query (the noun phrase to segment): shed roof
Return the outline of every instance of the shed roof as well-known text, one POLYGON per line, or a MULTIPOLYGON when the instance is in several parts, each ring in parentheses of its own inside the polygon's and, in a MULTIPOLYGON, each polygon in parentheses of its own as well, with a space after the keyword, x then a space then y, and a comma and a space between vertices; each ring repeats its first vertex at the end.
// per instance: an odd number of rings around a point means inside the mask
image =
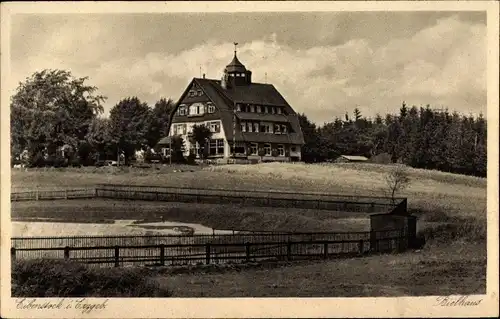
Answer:
POLYGON ((354 161, 367 161, 368 159, 367 157, 363 156, 346 155, 341 155, 339 156, 349 160, 354 161))

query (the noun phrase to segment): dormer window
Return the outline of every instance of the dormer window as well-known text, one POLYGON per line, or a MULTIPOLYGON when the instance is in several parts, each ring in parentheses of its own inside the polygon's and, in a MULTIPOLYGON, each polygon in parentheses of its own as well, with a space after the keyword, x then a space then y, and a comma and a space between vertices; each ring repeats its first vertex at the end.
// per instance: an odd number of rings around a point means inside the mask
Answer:
POLYGON ((208 113, 215 113, 215 106, 212 104, 208 104, 208 113))
POLYGON ((261 113, 261 106, 259 105, 256 106, 256 111, 257 113, 261 113))
POLYGON ((251 113, 255 112, 255 106, 254 105, 250 105, 250 112, 253 112, 251 113))
POLYGON ((274 133, 277 134, 281 134, 281 126, 279 124, 275 124, 274 127, 274 133))
POLYGON ((277 114, 282 114, 282 110, 281 107, 278 107, 277 110, 277 114))
POLYGON ((185 105, 181 105, 180 107, 179 105, 178 113, 181 117, 182 116, 186 115, 187 111, 186 113, 186 107, 185 105))
POLYGON ((237 104, 236 106, 236 110, 239 112, 243 111, 242 110, 242 108, 241 104, 237 104))

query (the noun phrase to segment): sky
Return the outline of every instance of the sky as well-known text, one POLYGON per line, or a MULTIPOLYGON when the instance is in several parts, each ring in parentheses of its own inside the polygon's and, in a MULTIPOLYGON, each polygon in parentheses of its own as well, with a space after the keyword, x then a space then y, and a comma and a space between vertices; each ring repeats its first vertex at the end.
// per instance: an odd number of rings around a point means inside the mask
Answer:
POLYGON ((36 71, 44 69, 66 69, 77 77, 89 76, 88 84, 98 87, 98 93, 107 97, 104 107, 106 113, 123 98, 135 96, 151 105, 163 97, 177 100, 193 77, 200 77, 200 70, 209 78, 220 79, 224 68, 232 59, 234 47, 232 42, 238 42, 238 59, 253 72, 253 81, 272 83, 297 112, 304 113, 313 121, 321 125, 358 107, 365 116, 398 112, 403 101, 410 105, 446 108, 467 114, 486 113, 487 60, 486 17, 485 12, 313 12, 307 13, 251 12, 245 13, 74 14, 19 14, 12 17, 11 32, 11 78, 17 83, 24 80, 36 71))

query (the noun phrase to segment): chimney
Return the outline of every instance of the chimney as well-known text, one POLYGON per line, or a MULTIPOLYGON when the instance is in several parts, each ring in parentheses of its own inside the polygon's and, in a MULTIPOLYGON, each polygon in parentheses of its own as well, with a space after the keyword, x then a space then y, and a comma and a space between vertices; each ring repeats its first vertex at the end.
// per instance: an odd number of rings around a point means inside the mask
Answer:
POLYGON ((203 73, 203 79, 205 79, 205 73, 203 73))

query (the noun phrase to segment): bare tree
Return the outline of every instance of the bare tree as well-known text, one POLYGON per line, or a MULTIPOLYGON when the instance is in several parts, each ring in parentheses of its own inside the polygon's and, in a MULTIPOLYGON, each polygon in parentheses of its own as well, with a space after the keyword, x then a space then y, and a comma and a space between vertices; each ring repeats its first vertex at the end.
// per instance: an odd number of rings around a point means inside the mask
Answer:
POLYGON ((409 184, 410 180, 408 172, 405 166, 400 164, 396 164, 391 171, 387 174, 385 179, 389 194, 390 194, 393 204, 395 203, 395 196, 397 192, 402 190, 406 188, 409 184))

